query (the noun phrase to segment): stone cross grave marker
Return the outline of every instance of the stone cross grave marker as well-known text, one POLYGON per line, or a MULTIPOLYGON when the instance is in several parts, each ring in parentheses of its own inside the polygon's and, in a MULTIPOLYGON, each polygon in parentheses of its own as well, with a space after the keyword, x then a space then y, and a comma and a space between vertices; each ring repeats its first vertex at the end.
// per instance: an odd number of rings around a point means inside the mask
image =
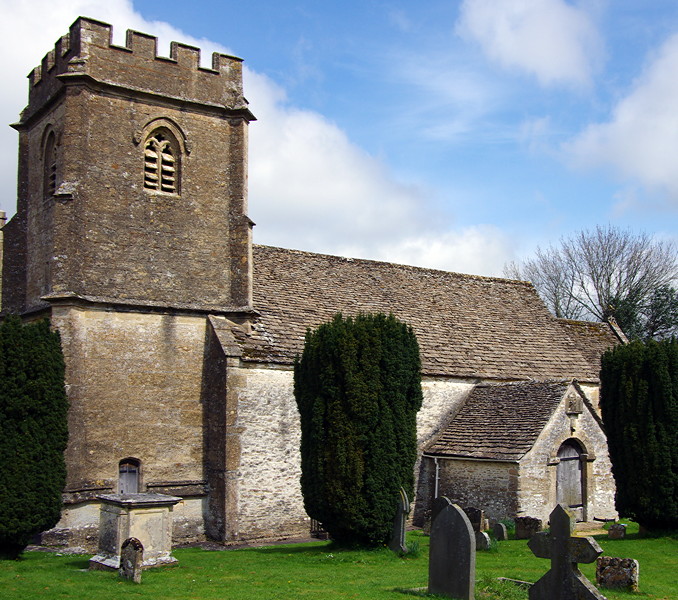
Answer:
POLYGON ((395 552, 407 552, 407 548, 405 538, 406 519, 410 511, 410 503, 405 491, 401 486, 399 493, 397 507, 389 548, 395 552))
POLYGON ((606 600, 579 570, 576 563, 592 563, 603 551, 592 537, 579 538, 571 536, 574 526, 574 516, 559 503, 550 514, 550 532, 538 532, 529 540, 528 547, 538 558, 547 558, 551 560, 551 569, 529 589, 529 600, 606 600))
POLYGON ((447 596, 461 600, 473 600, 475 580, 475 535, 470 522, 464 511, 445 497, 440 497, 435 500, 433 508, 429 555, 429 577, 428 592, 447 596))
POLYGON ((143 558, 143 544, 136 538, 132 537, 125 540, 122 545, 121 550, 121 556, 119 572, 121 577, 131 580, 135 583, 141 583, 141 577, 143 558))

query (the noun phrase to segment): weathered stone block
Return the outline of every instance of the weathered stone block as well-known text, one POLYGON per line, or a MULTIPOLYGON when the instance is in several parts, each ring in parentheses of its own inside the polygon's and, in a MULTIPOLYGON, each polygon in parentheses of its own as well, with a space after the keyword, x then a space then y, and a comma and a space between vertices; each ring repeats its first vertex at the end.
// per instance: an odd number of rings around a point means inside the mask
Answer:
POLYGON ((603 587, 610 588, 624 589, 633 592, 638 592, 639 574, 639 564, 637 560, 626 558, 620 558, 605 556, 600 556, 596 562, 596 580, 597 584, 603 587))
POLYGON ((516 539, 529 539, 536 533, 543 529, 543 524, 541 519, 526 516, 524 517, 517 517, 515 520, 515 535, 516 539))
POLYGON ((612 524, 608 530, 608 539, 624 539, 626 536, 626 525, 624 524, 614 523, 616 524, 612 524))

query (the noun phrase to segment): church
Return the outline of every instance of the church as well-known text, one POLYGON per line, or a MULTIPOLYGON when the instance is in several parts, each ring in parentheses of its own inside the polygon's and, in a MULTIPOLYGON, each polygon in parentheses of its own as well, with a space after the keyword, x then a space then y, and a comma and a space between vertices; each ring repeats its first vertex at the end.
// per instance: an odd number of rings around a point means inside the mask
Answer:
POLYGON ((568 503, 583 521, 614 519, 614 483, 598 408, 600 353, 624 339, 615 325, 558 320, 550 314, 530 283, 256 245, 247 211, 247 130, 255 119, 243 94, 241 59, 214 53, 211 68, 200 67, 200 49, 173 42, 169 57, 158 56, 155 37, 128 30, 124 47, 112 45, 110 25, 80 17, 29 76, 29 102, 14 127, 19 133, 18 213, 2 229, 2 311, 31 320, 47 317, 60 333, 66 364, 66 385, 70 403, 67 479, 61 523, 43 535, 43 543, 94 550, 98 537, 100 494, 161 492, 182 498, 174 513, 174 543, 211 539, 226 543, 308 536, 311 526, 300 491, 299 420, 293 393, 293 360, 302 351, 306 329, 327 321, 336 313, 391 312, 414 328, 421 350, 424 403, 418 417, 419 462, 414 521, 423 522, 433 499, 442 493, 465 506, 481 507, 491 519, 531 516, 545 519, 557 501, 568 503))

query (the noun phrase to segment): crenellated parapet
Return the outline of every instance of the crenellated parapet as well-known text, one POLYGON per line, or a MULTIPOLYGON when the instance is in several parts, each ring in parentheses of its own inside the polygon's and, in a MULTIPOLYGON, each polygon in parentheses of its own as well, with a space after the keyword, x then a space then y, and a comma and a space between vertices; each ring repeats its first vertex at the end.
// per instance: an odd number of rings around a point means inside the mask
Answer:
POLYGON ((69 83, 85 83, 91 86, 105 87, 112 93, 161 98, 163 102, 198 105, 237 113, 251 121, 253 117, 247 108, 242 89, 242 60, 236 57, 213 52, 211 68, 200 67, 201 49, 172 41, 169 58, 157 54, 157 37, 128 29, 124 47, 112 44, 112 27, 108 24, 81 16, 71 25, 69 34, 59 39, 52 50, 46 54, 41 63, 29 75, 29 103, 22 115, 23 123, 39 111, 69 83))

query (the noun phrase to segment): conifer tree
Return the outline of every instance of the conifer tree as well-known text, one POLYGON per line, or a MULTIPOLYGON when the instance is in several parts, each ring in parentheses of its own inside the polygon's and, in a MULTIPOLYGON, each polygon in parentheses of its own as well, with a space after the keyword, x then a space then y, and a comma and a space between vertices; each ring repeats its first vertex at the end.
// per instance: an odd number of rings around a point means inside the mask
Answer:
POLYGON ((65 485, 65 464, 63 455, 67 441, 67 401, 64 385, 64 364, 58 332, 52 332, 46 320, 24 326, 17 316, 9 316, 0 325, 0 557, 17 557, 36 534, 54 526, 59 521, 62 505, 61 495, 65 485))
POLYGON ((621 515, 632 518, 649 528, 678 528, 678 339, 658 341, 651 340, 645 343, 638 341, 612 349, 605 353, 602 362, 600 403, 616 485, 616 507, 621 515))
POLYGON ((296 361, 294 375, 295 395, 301 418, 302 491, 307 514, 322 523, 333 539, 340 542, 377 545, 388 542, 401 486, 412 497, 416 456, 416 415, 422 401, 419 349, 413 330, 392 315, 362 314, 354 318, 344 318, 339 313, 333 320, 307 333, 303 355, 296 361))

